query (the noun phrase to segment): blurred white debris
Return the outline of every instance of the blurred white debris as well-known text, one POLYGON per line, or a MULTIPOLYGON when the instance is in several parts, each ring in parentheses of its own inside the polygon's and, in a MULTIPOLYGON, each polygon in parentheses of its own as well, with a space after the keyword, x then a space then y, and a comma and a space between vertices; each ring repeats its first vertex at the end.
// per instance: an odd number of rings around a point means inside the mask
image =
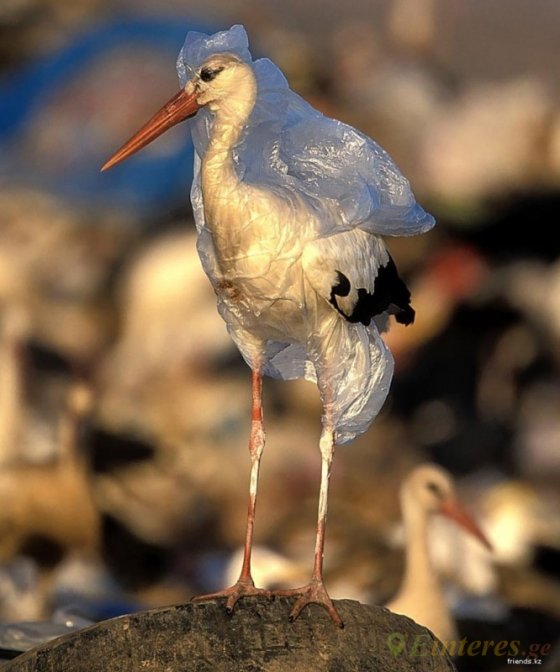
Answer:
MULTIPOLYGON (((251 562, 252 574, 256 586, 269 589, 278 588, 290 588, 300 585, 305 585, 309 579, 309 569, 308 564, 296 562, 281 554, 263 546, 254 545, 251 562)), ((225 571, 223 585, 234 585, 238 577, 243 558, 243 549, 240 548, 232 554, 225 571)))
POLYGON ((17 556, 9 563, 0 565, 0 622, 30 620, 35 620, 45 617, 48 608, 44 592, 38 589, 39 578, 39 568, 34 561, 27 557, 17 556))
POLYGON ((541 544, 560 547, 560 498, 544 488, 536 488, 525 482, 513 480, 505 480, 491 487, 482 498, 480 505, 485 528, 493 543, 494 548, 493 557, 496 563, 527 566, 531 562, 536 544, 541 544))
POLYGON ((477 201, 487 196, 499 194, 534 183, 549 168, 545 165, 541 141, 553 107, 553 101, 548 90, 535 79, 521 78, 500 84, 474 83, 435 117, 426 131, 422 154, 422 168, 431 191, 440 197, 448 200, 477 201))
POLYGON ((223 321, 216 310, 213 292, 202 269, 196 249, 196 236, 193 231, 167 236, 155 242, 136 259, 125 279, 120 293, 122 302, 122 319, 121 334, 112 359, 122 383, 140 384, 154 372, 165 371, 190 364, 202 367, 212 363, 233 349, 223 321))

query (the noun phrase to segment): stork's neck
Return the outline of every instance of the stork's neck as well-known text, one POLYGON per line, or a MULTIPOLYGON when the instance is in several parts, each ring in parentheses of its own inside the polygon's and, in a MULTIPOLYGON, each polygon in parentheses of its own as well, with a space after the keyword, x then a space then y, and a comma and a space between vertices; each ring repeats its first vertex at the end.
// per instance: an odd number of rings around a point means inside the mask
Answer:
POLYGON ((403 513, 406 539, 405 560, 405 572, 399 595, 409 594, 417 592, 423 594, 436 593, 441 591, 436 573, 430 557, 428 545, 428 513, 414 502, 404 500, 403 505, 403 513))
POLYGON ((202 185, 206 204, 211 194, 238 187, 240 183, 240 179, 236 171, 234 161, 234 151, 243 133, 256 100, 256 82, 252 72, 250 77, 244 77, 234 95, 230 94, 228 98, 215 105, 209 104, 214 113, 214 118, 210 134, 208 147, 202 163, 202 185))

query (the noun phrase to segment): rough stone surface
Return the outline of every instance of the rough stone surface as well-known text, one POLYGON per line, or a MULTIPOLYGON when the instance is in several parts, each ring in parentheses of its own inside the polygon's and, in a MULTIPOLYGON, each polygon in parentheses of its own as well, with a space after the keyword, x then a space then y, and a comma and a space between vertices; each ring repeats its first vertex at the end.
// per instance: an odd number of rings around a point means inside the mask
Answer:
POLYGON ((366 606, 354 601, 344 600, 334 602, 345 624, 344 629, 336 628, 322 607, 314 605, 307 607, 293 624, 287 619, 293 600, 282 598, 271 601, 251 598, 240 601, 232 616, 227 615, 223 603, 219 601, 166 607, 107 620, 74 634, 61 637, 16 658, 2 669, 6 672, 283 672, 425 672, 440 672, 456 670, 447 655, 441 653, 441 646, 428 631, 409 619, 396 615, 380 607, 366 606), (432 655, 432 645, 436 647, 437 653, 432 655))

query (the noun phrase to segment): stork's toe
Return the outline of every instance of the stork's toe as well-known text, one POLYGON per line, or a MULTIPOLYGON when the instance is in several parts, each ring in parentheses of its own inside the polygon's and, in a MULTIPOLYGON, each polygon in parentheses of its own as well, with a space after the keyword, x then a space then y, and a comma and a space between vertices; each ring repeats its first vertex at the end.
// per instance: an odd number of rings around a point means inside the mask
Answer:
POLYGON ((251 577, 247 578, 241 578, 231 587, 215 592, 192 597, 190 601, 197 602, 201 602, 218 599, 222 599, 226 598, 226 612, 232 614, 236 604, 241 598, 262 596, 270 599, 272 596, 271 591, 264 589, 255 587, 251 577))
POLYGON ((321 605, 326 609, 334 623, 339 627, 343 628, 344 624, 335 607, 326 589, 322 580, 313 579, 309 584, 303 587, 294 589, 273 591, 273 595, 289 597, 296 596, 298 597, 290 613, 289 618, 292 622, 297 619, 303 609, 310 604, 317 604, 321 605))

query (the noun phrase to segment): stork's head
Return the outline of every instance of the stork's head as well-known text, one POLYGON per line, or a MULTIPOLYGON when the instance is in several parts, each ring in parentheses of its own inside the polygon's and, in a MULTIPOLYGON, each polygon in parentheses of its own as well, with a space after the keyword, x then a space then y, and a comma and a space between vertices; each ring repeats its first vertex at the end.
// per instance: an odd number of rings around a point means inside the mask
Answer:
POLYGON ((210 56, 197 71, 195 75, 186 85, 185 91, 189 90, 195 96, 198 106, 208 105, 211 110, 219 109, 225 105, 236 103, 241 98, 253 97, 256 88, 254 75, 251 66, 244 62, 237 55, 226 53, 210 56))
POLYGON ((475 537, 491 551, 492 546, 470 514, 459 501, 451 475, 436 465, 428 464, 415 468, 403 483, 401 490, 401 498, 404 511, 421 511, 428 515, 441 514, 450 519, 475 537))
POLYGON ((231 114, 246 118, 254 104, 256 93, 256 80, 251 66, 233 53, 218 53, 210 56, 205 60, 182 89, 158 110, 152 118, 125 143, 102 167, 102 172, 121 162, 144 147, 170 128, 196 114, 201 107, 207 106, 213 111, 224 109, 231 114))

